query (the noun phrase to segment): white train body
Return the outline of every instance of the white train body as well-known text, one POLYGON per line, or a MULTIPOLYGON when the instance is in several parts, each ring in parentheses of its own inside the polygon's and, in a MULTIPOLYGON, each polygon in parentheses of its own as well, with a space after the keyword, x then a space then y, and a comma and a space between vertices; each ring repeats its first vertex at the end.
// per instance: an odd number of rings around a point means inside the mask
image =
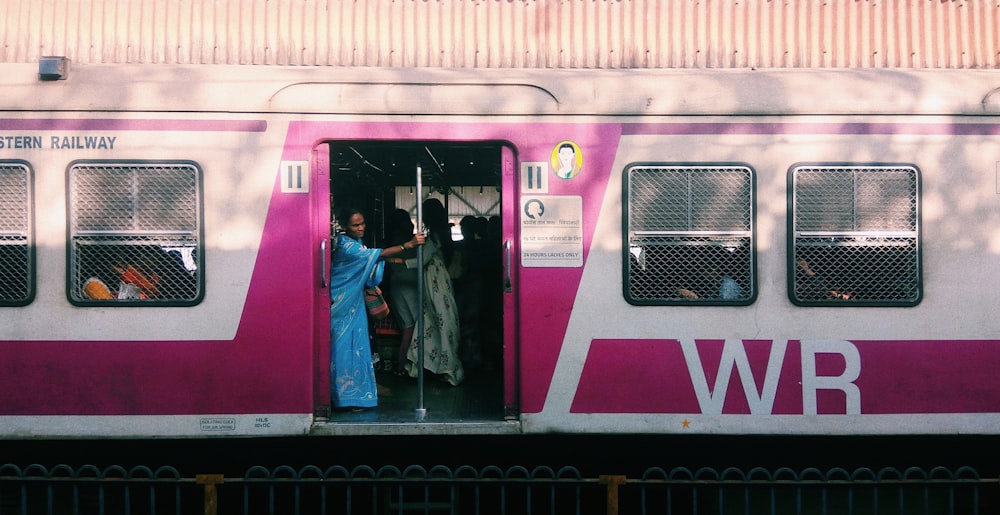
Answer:
MULTIPOLYGON (((0 437, 196 437, 314 434, 454 432, 732 434, 995 434, 1000 426, 1000 285, 992 274, 1000 265, 1000 79, 994 71, 429 70, 206 66, 85 65, 73 68, 64 80, 40 80, 37 65, 10 64, 0 78, 0 167, 7 174, 0 240, 16 250, 0 255, 0 276, 23 287, 5 289, 0 312, 0 437), (503 371, 503 414, 491 423, 343 424, 329 419, 329 297, 325 287, 333 175, 340 173, 335 150, 354 142, 374 148, 424 144, 489 147, 498 157, 479 185, 496 193, 503 237, 502 270, 490 280, 503 285, 500 366, 503 371), (184 259, 189 285, 145 298, 96 299, 82 291, 88 264, 119 257, 101 253, 112 245, 169 249, 184 259), (111 176, 158 179, 168 169, 167 192, 104 193, 111 176), (798 261, 805 258, 826 277, 821 296, 809 296, 797 277, 798 261), (735 265, 736 296, 710 291, 724 264, 735 265), (559 146, 572 145, 576 167, 569 179, 557 176, 559 146), (135 217, 126 228, 104 209, 123 209, 135 217)), ((405 188, 406 175, 393 175, 393 185, 405 188)))

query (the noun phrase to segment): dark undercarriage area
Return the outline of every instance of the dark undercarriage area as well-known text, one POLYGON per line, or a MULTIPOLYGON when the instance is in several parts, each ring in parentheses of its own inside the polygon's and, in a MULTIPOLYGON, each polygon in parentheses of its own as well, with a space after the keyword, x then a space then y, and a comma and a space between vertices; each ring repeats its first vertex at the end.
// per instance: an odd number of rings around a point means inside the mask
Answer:
POLYGON ((534 435, 395 435, 389 426, 381 436, 355 436, 139 440, 0 441, 0 507, 3 513, 433 513, 573 513, 586 514, 631 513, 721 514, 731 513, 988 514, 1000 509, 1000 491, 997 487, 1000 442, 996 436, 722 436, 542 434, 534 435))

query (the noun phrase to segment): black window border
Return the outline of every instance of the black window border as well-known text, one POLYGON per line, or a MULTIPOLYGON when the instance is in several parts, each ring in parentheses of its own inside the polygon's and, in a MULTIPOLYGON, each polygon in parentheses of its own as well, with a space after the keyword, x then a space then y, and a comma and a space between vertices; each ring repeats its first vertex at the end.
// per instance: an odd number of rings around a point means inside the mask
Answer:
POLYGON ((622 295, 627 303, 634 306, 680 306, 695 307, 724 306, 729 307, 748 306, 755 303, 759 294, 756 215, 757 211, 757 171, 750 163, 730 161, 692 162, 638 161, 626 164, 622 169, 621 214, 622 274, 622 295), (666 167, 689 168, 738 167, 750 170, 750 279, 750 293, 746 299, 739 300, 703 299, 649 300, 633 299, 628 289, 630 253, 628 233, 629 221, 629 187, 628 172, 635 167, 666 167))
POLYGON ((121 159, 78 159, 68 163, 65 173, 66 213, 66 266, 65 289, 67 299, 72 305, 82 307, 115 307, 128 308, 145 307, 149 308, 160 307, 191 307, 201 303, 205 296, 205 266, 204 169, 196 162, 192 160, 121 159), (198 293, 194 298, 187 300, 158 300, 154 299, 132 300, 90 300, 82 301, 74 299, 72 295, 73 281, 73 247, 71 242, 73 217, 72 206, 72 193, 70 189, 70 175, 73 168, 81 164, 86 165, 102 164, 116 166, 135 166, 139 167, 156 166, 193 166, 197 171, 196 187, 198 196, 197 203, 198 215, 197 277, 198 293))
POLYGON ((0 159, 1 165, 22 166, 27 169, 27 178, 28 196, 26 204, 28 208, 27 250, 28 254, 27 259, 28 272, 27 277, 28 281, 25 299, 9 300, 0 299, 0 307, 22 307, 30 304, 35 300, 37 289, 36 247, 35 232, 35 172, 30 162, 22 159, 0 159))
POLYGON ((786 175, 786 294, 790 302, 799 307, 835 307, 840 308, 863 307, 913 307, 919 305, 923 298, 924 290, 923 280, 922 235, 922 171, 916 164, 899 162, 796 162, 788 167, 786 175), (916 299, 908 301, 843 300, 831 299, 808 301, 797 299, 795 292, 795 274, 796 266, 795 241, 795 190, 794 173, 796 169, 805 167, 817 168, 828 167, 860 168, 873 167, 888 168, 892 167, 913 169, 915 173, 916 259, 916 286, 917 292, 916 299))

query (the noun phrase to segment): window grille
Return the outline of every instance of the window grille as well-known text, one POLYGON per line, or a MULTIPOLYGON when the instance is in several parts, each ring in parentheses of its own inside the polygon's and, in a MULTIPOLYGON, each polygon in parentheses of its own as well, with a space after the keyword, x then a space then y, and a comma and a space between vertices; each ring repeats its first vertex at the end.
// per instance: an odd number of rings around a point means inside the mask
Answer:
POLYGON ((839 166, 803 165, 792 168, 790 173, 792 200, 790 222, 793 241, 789 248, 789 299, 799 305, 916 305, 921 297, 921 270, 919 246, 919 189, 917 169, 911 166, 886 165, 839 166))
POLYGON ((745 305, 751 303, 756 296, 753 227, 754 186, 752 169, 743 165, 723 166, 660 166, 638 165, 625 169, 624 220, 627 243, 624 257, 624 294, 628 302, 639 305, 745 305))
POLYGON ((34 295, 34 245, 32 239, 32 173, 27 163, 20 161, 0 161, 0 306, 20 306, 30 303, 34 295))
POLYGON ((75 305, 193 305, 203 297, 201 170, 195 164, 188 162, 80 162, 72 163, 69 172, 69 225, 70 229, 69 298, 75 305))

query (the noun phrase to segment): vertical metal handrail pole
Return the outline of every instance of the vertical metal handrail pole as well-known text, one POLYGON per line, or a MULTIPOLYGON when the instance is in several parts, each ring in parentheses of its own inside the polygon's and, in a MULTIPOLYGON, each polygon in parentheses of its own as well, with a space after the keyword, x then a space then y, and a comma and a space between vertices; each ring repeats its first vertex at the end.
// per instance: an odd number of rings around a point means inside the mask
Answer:
MULTIPOLYGON (((417 381, 417 389, 418 395, 415 413, 417 421, 423 421, 426 415, 426 410, 424 406, 424 355, 423 324, 424 318, 423 313, 424 273, 423 258, 423 246, 417 246, 417 297, 418 313, 416 327, 417 335, 417 366, 418 370, 417 381)), ((418 231, 423 231, 423 220, 422 203, 423 199, 422 184, 422 168, 418 165, 416 169, 416 189, 417 193, 416 206, 416 226, 418 231)))

